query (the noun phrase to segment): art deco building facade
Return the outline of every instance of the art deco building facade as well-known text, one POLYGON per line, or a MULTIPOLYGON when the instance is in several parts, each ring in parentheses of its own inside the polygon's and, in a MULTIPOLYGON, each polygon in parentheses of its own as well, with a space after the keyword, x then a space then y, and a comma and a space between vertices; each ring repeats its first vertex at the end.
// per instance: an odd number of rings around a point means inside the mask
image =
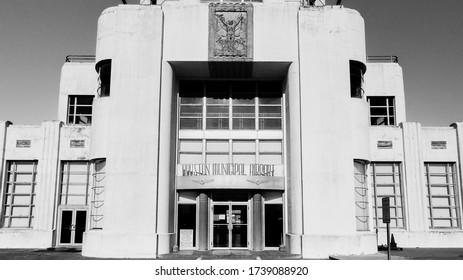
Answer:
POLYGON ((395 57, 366 57, 364 21, 358 12, 340 5, 307 4, 286 0, 266 0, 255 2, 211 2, 195 0, 163 1, 155 6, 142 0, 139 5, 122 5, 105 9, 99 19, 95 56, 69 56, 62 69, 57 120, 29 126, 0 122, 1 215, 0 248, 42 248, 81 245, 83 255, 97 257, 130 257, 151 258, 177 250, 214 250, 219 249, 282 250, 308 258, 323 258, 333 254, 374 253, 386 238, 382 216, 381 198, 390 196, 392 233, 401 247, 463 247, 461 224, 461 158, 463 146, 463 123, 456 123, 446 127, 426 127, 406 121, 402 70, 395 57))

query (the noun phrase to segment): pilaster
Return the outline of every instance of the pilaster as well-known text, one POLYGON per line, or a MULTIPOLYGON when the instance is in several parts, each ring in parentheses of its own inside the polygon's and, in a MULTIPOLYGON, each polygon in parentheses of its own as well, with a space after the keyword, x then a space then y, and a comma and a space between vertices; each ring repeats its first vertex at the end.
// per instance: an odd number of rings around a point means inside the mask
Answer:
MULTIPOLYGON (((0 121, 0 186, 1 186, 3 181, 4 167, 5 146, 7 133, 7 129, 11 122, 7 121, 0 121)), ((1 191, 1 187, 0 189, 1 191)), ((0 200, 1 202, 1 198, 0 200)))
POLYGON ((203 251, 207 250, 208 248, 207 243, 208 237, 207 239, 208 233, 208 198, 207 194, 203 193, 202 192, 199 196, 199 204, 198 209, 199 215, 198 220, 199 218, 198 235, 198 250, 203 251))
POLYGON ((263 206, 262 195, 259 193, 257 193, 253 195, 253 223, 252 227, 253 227, 252 233, 253 243, 253 250, 257 250, 258 251, 263 250, 264 246, 263 241, 263 218, 262 220, 263 206))
POLYGON ((427 229, 427 221, 428 213, 426 212, 426 208, 424 180, 424 171, 422 155, 421 130, 421 124, 412 122, 408 122, 399 124, 401 125, 403 136, 404 158, 402 179, 402 183, 406 224, 409 231, 423 231, 427 229))
POLYGON ((62 121, 46 121, 42 123, 41 130, 42 130, 41 135, 42 145, 40 154, 38 159, 37 174, 36 197, 35 222, 34 229, 38 230, 47 231, 52 230, 53 226, 54 209, 57 184, 59 161, 58 159, 59 153, 60 130, 62 125, 62 121))

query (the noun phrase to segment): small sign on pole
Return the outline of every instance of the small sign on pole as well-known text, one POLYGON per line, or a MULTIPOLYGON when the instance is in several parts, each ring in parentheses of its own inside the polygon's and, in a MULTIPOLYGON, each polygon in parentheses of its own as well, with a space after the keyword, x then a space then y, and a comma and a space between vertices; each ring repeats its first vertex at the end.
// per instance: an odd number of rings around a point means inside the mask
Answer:
POLYGON ((387 227, 387 248, 388 248, 387 252, 388 260, 390 260, 390 199, 389 197, 386 197, 382 198, 382 211, 383 217, 382 215, 383 221, 383 223, 385 223, 387 227))
POLYGON ((385 197, 383 198, 382 199, 382 210, 383 218, 382 216, 383 222, 383 223, 388 224, 390 223, 390 199, 389 197, 385 197))

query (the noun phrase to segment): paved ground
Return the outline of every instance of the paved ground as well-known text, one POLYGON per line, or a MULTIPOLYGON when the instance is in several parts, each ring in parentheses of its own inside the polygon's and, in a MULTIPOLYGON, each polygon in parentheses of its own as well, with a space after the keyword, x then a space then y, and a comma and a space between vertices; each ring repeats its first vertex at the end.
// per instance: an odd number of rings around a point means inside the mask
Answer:
MULTIPOLYGON (((296 255, 291 255, 284 252, 274 251, 264 251, 232 250, 197 251, 189 250, 187 251, 181 251, 160 256, 160 259, 167 260, 196 260, 201 259, 205 260, 214 259, 261 259, 265 260, 286 259, 300 259, 300 256, 296 255)), ((0 249, 0 260, 99 260, 96 258, 83 257, 80 250, 72 249, 60 249, 56 250, 50 249, 0 249)))
MULTIPOLYGON (((391 259, 396 260, 463 260, 463 248, 403 248, 403 251, 391 251, 391 259)), ((349 256, 331 256, 330 259, 349 260, 387 260, 387 251, 380 251, 376 254, 369 255, 349 256)))
MULTIPOLYGON (((274 251, 259 251, 261 252, 242 250, 218 250, 216 251, 206 251, 202 252, 196 251, 181 251, 161 256, 161 259, 168 260, 195 260, 200 259, 204 260, 215 259, 260 259, 264 260, 297 259, 301 257, 297 255, 291 255, 284 252, 274 251)), ((0 260, 99 260, 95 258, 82 257, 80 250, 65 249, 56 250, 36 249, 0 249, 0 260)), ((391 251, 392 260, 463 260, 463 248, 404 248, 404 251, 391 251)), ((330 259, 345 260, 387 260, 387 252, 381 251, 376 254, 355 256, 331 256, 330 259)))
POLYGON ((260 251, 238 250, 224 250, 202 251, 197 251, 189 250, 187 251, 181 251, 161 256, 162 259, 170 260, 183 259, 200 259, 204 260, 215 259, 257 259, 268 260, 291 259, 298 259, 302 258, 298 255, 292 255, 285 252, 275 251, 260 251))

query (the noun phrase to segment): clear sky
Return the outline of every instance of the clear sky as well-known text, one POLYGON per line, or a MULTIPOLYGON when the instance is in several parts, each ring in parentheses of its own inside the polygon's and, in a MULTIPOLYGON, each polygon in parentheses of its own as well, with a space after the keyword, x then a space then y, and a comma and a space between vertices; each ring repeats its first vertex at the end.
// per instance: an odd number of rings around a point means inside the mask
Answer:
MULTIPOLYGON (((343 0, 344 6, 358 10, 365 19, 366 31, 367 55, 397 55, 403 69, 408 121, 420 122, 425 126, 446 126, 457 121, 463 121, 463 8, 463 1, 459 0, 431 1, 427 0, 343 0)), ((95 50, 97 21, 99 15, 105 8, 119 4, 121 0, 0 0, 0 120, 9 120, 16 124, 38 124, 44 120, 52 120, 57 118, 57 104, 61 67, 67 54, 94 54, 95 50)), ((138 0, 128 0, 127 3, 138 3, 138 0)), ((328 4, 335 0, 327 0, 328 4)))

